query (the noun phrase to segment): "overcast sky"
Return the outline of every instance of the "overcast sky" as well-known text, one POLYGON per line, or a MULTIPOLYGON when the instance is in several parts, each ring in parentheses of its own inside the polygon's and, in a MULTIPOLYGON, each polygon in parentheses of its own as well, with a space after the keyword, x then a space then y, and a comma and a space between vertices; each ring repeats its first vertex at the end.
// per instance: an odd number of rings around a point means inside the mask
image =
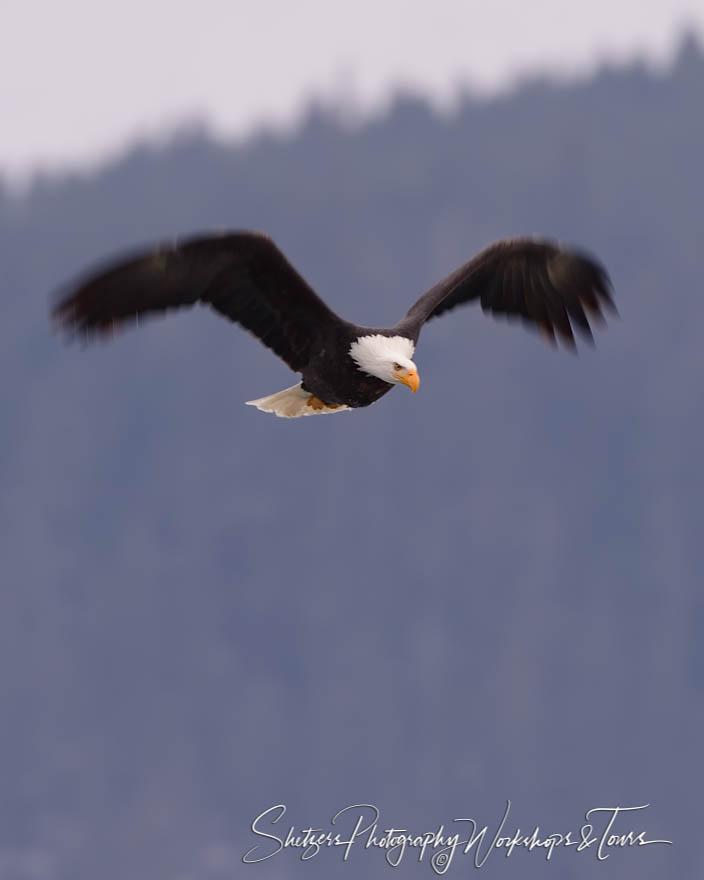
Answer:
POLYGON ((507 87, 521 71, 547 70, 568 74, 585 72, 605 58, 624 60, 645 52, 656 64, 666 64, 685 25, 704 35, 704 0, 434 0, 426 3, 415 0, 200 0, 192 3, 175 0, 60 0, 0 0, 0 173, 24 174, 38 167, 53 167, 99 161, 142 134, 152 135, 198 117, 222 135, 242 135, 264 121, 290 125, 310 96, 343 96, 364 112, 378 109, 396 85, 410 85, 448 104, 460 81, 484 93, 507 87))

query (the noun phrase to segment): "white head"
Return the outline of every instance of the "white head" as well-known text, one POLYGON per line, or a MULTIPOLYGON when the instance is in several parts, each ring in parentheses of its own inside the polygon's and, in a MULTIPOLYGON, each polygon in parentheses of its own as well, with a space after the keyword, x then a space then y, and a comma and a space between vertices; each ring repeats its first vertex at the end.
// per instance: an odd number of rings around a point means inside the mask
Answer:
POLYGON ((415 392, 419 385, 418 373, 412 358, 415 346, 410 339, 399 336, 388 337, 380 334, 375 334, 361 337, 351 344, 349 353, 361 371, 392 384, 404 384, 415 392))

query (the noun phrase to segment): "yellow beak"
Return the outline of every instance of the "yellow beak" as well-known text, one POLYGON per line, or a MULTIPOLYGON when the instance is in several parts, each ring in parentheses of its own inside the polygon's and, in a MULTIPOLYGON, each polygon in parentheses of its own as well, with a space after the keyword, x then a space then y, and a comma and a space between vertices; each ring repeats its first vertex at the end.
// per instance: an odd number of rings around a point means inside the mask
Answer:
POLYGON ((393 373, 394 377, 411 389, 415 393, 418 389, 420 380, 416 370, 409 370, 402 373, 393 373))

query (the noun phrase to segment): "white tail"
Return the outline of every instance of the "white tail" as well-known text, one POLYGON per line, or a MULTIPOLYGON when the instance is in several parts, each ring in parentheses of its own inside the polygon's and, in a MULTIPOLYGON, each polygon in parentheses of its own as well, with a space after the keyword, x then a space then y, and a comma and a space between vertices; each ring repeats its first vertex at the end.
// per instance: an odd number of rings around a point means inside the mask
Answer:
POLYGON ((261 412, 269 412, 284 418, 296 418, 309 415, 330 414, 350 410, 350 407, 343 405, 332 407, 322 405, 308 392, 303 390, 300 383, 296 385, 276 393, 256 400, 247 401, 246 405, 256 406, 261 412))

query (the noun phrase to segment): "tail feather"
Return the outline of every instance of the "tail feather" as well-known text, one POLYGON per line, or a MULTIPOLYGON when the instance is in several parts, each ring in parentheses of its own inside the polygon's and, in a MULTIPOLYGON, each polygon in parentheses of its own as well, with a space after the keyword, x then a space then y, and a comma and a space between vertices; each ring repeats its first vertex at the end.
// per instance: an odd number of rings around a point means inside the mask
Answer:
POLYGON ((352 409, 347 406, 330 407, 326 406, 316 408, 310 405, 311 394, 302 389, 301 383, 268 396, 246 402, 246 405, 251 405, 263 412, 268 412, 284 418, 296 418, 309 415, 316 415, 336 413, 352 409))

